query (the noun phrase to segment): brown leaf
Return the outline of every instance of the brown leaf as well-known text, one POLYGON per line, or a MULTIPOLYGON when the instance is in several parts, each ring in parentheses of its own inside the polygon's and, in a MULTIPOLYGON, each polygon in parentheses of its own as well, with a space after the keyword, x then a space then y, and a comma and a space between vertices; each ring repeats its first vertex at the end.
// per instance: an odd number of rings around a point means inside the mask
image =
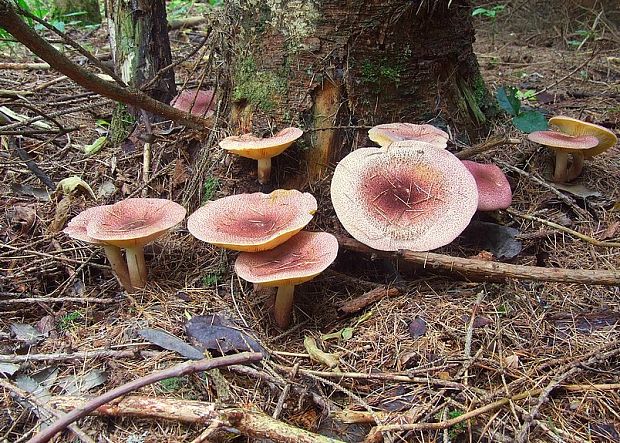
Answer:
POLYGON ((603 233, 599 236, 600 240, 605 240, 615 238, 620 230, 620 221, 615 221, 608 226, 603 233))
POLYGON ((416 316, 410 323, 408 327, 409 333, 412 338, 416 339, 423 336, 427 330, 427 325, 424 319, 420 316, 416 316))
POLYGON ((55 212, 54 219, 48 228, 50 232, 58 232, 63 229, 67 220, 71 204, 72 198, 70 195, 65 195, 57 204, 55 212))
POLYGON ((171 174, 172 182, 173 187, 176 187, 186 182, 188 178, 188 175, 186 169, 185 163, 182 159, 178 159, 175 165, 174 169, 171 174))
POLYGON ((7 219, 12 230, 24 234, 28 233, 33 228, 36 221, 36 210, 34 206, 22 204, 16 204, 9 208, 6 213, 7 219))

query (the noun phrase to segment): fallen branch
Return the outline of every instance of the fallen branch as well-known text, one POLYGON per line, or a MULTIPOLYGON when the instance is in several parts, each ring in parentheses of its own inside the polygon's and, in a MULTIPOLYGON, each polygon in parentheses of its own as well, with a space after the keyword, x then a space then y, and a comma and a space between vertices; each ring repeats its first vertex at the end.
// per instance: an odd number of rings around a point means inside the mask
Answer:
MULTIPOLYGON (((240 408, 226 408, 207 402, 166 398, 135 396, 127 396, 118 402, 100 406, 88 414, 115 417, 133 417, 151 419, 161 419, 187 423, 204 425, 217 420, 221 426, 234 427, 243 435, 254 438, 269 439, 278 443, 291 443, 295 442, 310 443, 339 443, 339 441, 303 430, 274 419, 261 412, 240 408)), ((83 408, 89 399, 81 397, 67 396, 54 396, 49 400, 49 404, 56 409, 63 411, 69 411, 83 408)))
POLYGON ((0 63, 0 69, 5 70, 46 70, 50 69, 50 65, 47 63, 0 63))
POLYGON ((381 257, 399 258, 405 261, 423 266, 426 269, 438 269, 466 276, 490 279, 520 279, 524 280, 613 286, 620 285, 620 271, 614 270, 593 270, 527 266, 448 256, 429 252, 418 252, 403 250, 397 252, 381 251, 375 250, 352 238, 339 236, 338 241, 342 248, 361 253, 372 254, 381 257))
POLYGON ((341 315, 348 315, 359 311, 371 304, 377 302, 386 297, 395 297, 400 295, 401 291, 397 288, 393 287, 389 288, 385 286, 379 286, 359 296, 340 305, 337 312, 341 315))
POLYGON ((487 151, 496 147, 506 144, 510 144, 514 145, 519 144, 523 141, 521 139, 505 137, 495 138, 471 147, 466 148, 459 152, 455 153, 455 156, 461 160, 466 159, 487 151))
MULTIPOLYGON (((5 300, 0 300, 0 305, 17 304, 47 303, 71 302, 72 303, 95 303, 106 304, 117 303, 119 300, 112 298, 101 298, 79 297, 28 297, 26 298, 13 298, 5 300)), ((19 297, 19 294, 16 295, 19 297)))
POLYGON ((143 355, 148 356, 154 355, 160 353, 155 351, 147 351, 139 349, 127 350, 114 350, 103 349, 98 350, 68 353, 31 354, 19 355, 0 354, 0 362, 18 363, 34 361, 46 361, 48 362, 59 361, 82 360, 100 358, 131 358, 143 355))
POLYGON ((29 440, 29 443, 43 443, 47 442, 55 435, 77 420, 86 416, 94 410, 107 403, 147 385, 152 384, 167 378, 184 376, 195 372, 204 371, 224 366, 254 362, 258 361, 262 359, 262 353, 257 353, 244 352, 242 353, 215 358, 207 358, 195 361, 185 362, 163 370, 142 377, 122 385, 87 402, 80 408, 75 409, 29 440))
POLYGON ((19 41, 51 66, 83 87, 111 99, 164 117, 194 129, 203 131, 209 129, 209 120, 181 111, 156 100, 141 92, 129 88, 125 89, 115 84, 101 79, 92 73, 82 68, 74 63, 31 29, 15 11, 14 7, 6 0, 0 0, 0 26, 15 37, 19 41))

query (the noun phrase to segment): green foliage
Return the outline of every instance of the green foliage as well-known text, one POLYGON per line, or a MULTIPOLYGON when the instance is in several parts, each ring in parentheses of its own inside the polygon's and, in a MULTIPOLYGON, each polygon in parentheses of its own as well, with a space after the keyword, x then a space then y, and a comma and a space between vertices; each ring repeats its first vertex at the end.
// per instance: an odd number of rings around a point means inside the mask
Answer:
MULTIPOLYGON (((464 433, 467 429, 466 420, 453 426, 449 430, 449 434, 450 440, 456 439, 459 435, 464 433)), ((452 410, 448 412, 448 420, 453 419, 461 416, 465 413, 460 410, 452 410)))
POLYGON ((265 112, 269 112, 275 108, 278 102, 278 97, 285 93, 287 85, 286 79, 271 72, 257 70, 256 63, 252 57, 245 57, 238 62, 235 68, 235 85, 233 91, 232 97, 234 101, 246 101, 250 104, 265 112))
POLYGON ((208 177, 204 183, 203 186, 202 204, 212 199, 215 194, 215 192, 219 189, 220 183, 219 179, 215 177, 208 177))
POLYGON ((222 0, 210 0, 207 2, 199 2, 195 0, 171 0, 166 3, 167 15, 169 20, 184 18, 190 15, 200 15, 206 13, 208 9, 214 6, 219 6, 222 2, 222 0))
POLYGON ((367 60, 363 61, 361 72, 362 77, 366 82, 378 84, 380 83, 391 82, 398 84, 400 82, 400 78, 403 68, 401 64, 397 63, 395 64, 388 62, 387 58, 383 57, 378 63, 373 63, 367 60))
POLYGON ((73 329, 78 321, 83 317, 80 311, 73 311, 66 314, 58 320, 57 324, 58 328, 62 331, 67 331, 73 329))
POLYGON ((545 130, 549 127, 546 119, 542 113, 534 110, 522 111, 520 98, 523 99, 532 100, 535 96, 533 91, 526 91, 523 93, 516 88, 509 86, 498 88, 496 93, 496 97, 499 107, 512 116, 512 122, 515 127, 521 131, 527 133, 541 130, 545 130))
POLYGON ((506 5, 502 4, 498 4, 488 8, 486 7, 478 7, 473 10, 471 15, 475 17, 475 16, 479 16, 492 19, 496 18, 498 14, 504 10, 506 5))
POLYGON ((183 379, 179 377, 172 377, 160 381, 159 384, 160 388, 165 392, 173 392, 177 391, 181 389, 185 383, 183 379))
POLYGON ((204 287, 213 287, 217 285, 218 281, 220 281, 222 277, 222 273, 218 271, 218 272, 209 273, 202 277, 202 283, 204 287))

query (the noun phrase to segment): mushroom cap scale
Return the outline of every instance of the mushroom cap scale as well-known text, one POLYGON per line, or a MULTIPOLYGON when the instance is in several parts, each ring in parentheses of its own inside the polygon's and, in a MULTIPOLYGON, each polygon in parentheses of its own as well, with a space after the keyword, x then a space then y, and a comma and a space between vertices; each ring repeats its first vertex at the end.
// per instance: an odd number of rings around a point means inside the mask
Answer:
POLYGON ((239 277, 247 281, 267 286, 297 285, 312 279, 326 269, 336 258, 338 251, 338 243, 336 238, 331 234, 324 232, 312 232, 302 231, 286 242, 271 250, 256 253, 244 252, 239 255, 235 263, 235 270, 239 277))
POLYGON ((224 139, 219 143, 220 147, 243 157, 250 158, 257 160, 277 156, 289 147, 294 142, 304 134, 300 128, 290 127, 282 130, 272 137, 262 138, 256 137, 251 134, 245 134, 238 136, 231 136, 224 139))
POLYGON ((546 146, 561 152, 567 152, 584 151, 584 154, 594 147, 598 145, 599 141, 595 136, 589 135, 570 135, 562 132, 545 130, 547 131, 534 131, 527 136, 530 141, 546 146))
POLYGON ((434 145, 445 150, 449 136, 447 133, 440 129, 428 124, 396 123, 376 125, 368 131, 368 135, 371 140, 383 147, 390 145, 392 143, 407 140, 413 140, 426 142, 434 145))
POLYGON ((95 214, 87 226, 87 235, 104 243, 124 248, 132 248, 147 244, 163 235, 171 228, 185 219, 186 210, 180 205, 170 200, 151 198, 129 198, 108 206, 103 210, 95 214))
POLYGON ((87 225, 95 215, 112 205, 106 205, 104 206, 92 207, 81 212, 69 221, 63 232, 70 237, 87 243, 100 245, 105 243, 90 236, 87 233, 87 225))
POLYGON ((331 197, 336 214, 344 227, 354 238, 375 249, 390 251, 405 249, 420 251, 431 250, 450 243, 466 228, 477 208, 478 202, 477 188, 474 178, 460 161, 448 151, 439 148, 411 149, 402 148, 385 150, 380 148, 361 148, 350 153, 336 166, 331 185, 331 197))
POLYGON ((563 133, 573 136, 582 136, 584 135, 596 137, 598 141, 597 145, 584 151, 584 158, 590 158, 606 151, 617 143, 617 136, 610 130, 602 126, 565 116, 555 116, 550 119, 549 123, 557 127, 563 133))
POLYGON ((316 199, 310 194, 294 190, 286 190, 278 189, 269 194, 259 193, 233 195, 209 202, 189 216, 187 226, 191 234, 202 241, 232 250, 257 252, 271 249, 286 241, 300 231, 309 223, 317 209, 316 199))
POLYGON ((509 182, 502 170, 497 166, 493 164, 483 164, 467 160, 462 160, 463 165, 468 169, 473 176, 476 182, 478 191, 478 211, 491 211, 508 208, 512 202, 512 194, 509 182))

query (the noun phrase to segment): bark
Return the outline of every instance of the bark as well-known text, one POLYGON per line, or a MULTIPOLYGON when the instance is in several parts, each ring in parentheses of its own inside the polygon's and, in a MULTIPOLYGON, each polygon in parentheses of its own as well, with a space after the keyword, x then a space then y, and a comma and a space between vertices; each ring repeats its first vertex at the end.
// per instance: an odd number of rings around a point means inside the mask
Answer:
POLYGON ((439 126, 450 125, 452 130, 471 132, 485 120, 483 109, 488 96, 472 48, 474 36, 468 0, 427 2, 402 0, 345 2, 333 0, 252 2, 248 0, 227 1, 227 27, 233 30, 234 40, 230 59, 231 95, 233 103, 232 124, 238 132, 264 132, 269 128, 296 124, 313 131, 305 138, 306 166, 311 179, 320 178, 326 171, 326 166, 342 156, 341 147, 346 137, 354 137, 353 144, 367 142, 365 129, 351 133, 326 129, 336 126, 366 126, 395 121, 418 122, 432 120, 439 126))
POLYGON ((53 15, 67 21, 79 20, 83 24, 101 24, 101 17, 98 0, 54 0, 53 15), (71 14, 70 17, 66 15, 71 14))
MULTIPOLYGON (((161 69, 171 64, 172 60, 167 28, 167 20, 164 0, 145 1, 106 0, 106 9, 108 13, 110 40, 116 71, 124 82, 134 88, 140 88, 151 81, 161 69)), ((175 93, 175 82, 173 70, 169 70, 164 73, 144 91, 151 97, 164 103, 169 103, 175 93)), ((137 117, 138 110, 133 110, 132 114, 137 117)))

